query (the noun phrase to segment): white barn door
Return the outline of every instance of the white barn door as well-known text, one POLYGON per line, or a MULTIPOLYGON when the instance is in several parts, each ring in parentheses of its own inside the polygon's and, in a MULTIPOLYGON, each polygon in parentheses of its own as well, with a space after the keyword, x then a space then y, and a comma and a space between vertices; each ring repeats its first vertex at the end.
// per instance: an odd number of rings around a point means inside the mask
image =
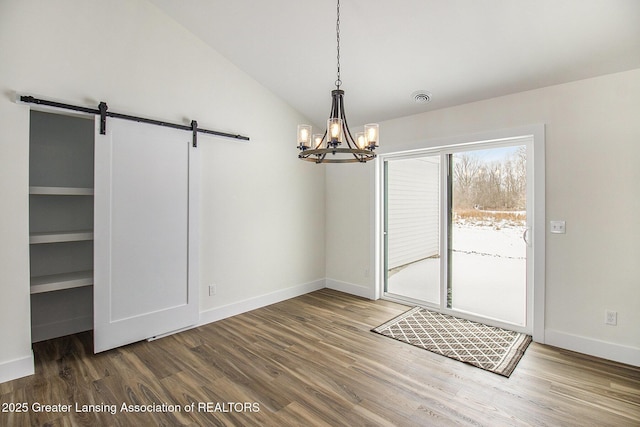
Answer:
POLYGON ((99 352, 187 327, 196 323, 199 315, 198 290, 198 236, 199 162, 197 156, 198 149, 192 147, 191 133, 175 129, 117 119, 108 118, 106 135, 99 134, 99 120, 96 121, 95 154, 94 295, 94 352, 99 352))

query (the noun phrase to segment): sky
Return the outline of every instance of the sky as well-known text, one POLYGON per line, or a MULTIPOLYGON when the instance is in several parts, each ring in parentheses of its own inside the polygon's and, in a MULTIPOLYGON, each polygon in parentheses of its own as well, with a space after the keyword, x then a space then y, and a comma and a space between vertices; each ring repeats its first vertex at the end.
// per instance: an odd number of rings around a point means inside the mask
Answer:
POLYGON ((497 161, 501 162, 512 156, 516 154, 520 146, 510 146, 508 147, 503 147, 470 151, 466 152, 456 153, 456 155, 463 154, 472 154, 478 157, 481 161, 486 162, 490 162, 497 161))

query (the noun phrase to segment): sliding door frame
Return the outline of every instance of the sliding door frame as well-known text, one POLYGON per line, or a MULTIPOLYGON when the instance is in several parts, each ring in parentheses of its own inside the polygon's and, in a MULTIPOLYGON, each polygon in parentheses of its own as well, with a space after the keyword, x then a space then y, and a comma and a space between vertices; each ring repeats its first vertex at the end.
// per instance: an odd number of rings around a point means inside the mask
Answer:
MULTIPOLYGON (((536 342, 544 343, 545 267, 545 197, 544 124, 528 126, 469 135, 459 136, 410 144, 396 144, 396 151, 379 154, 376 160, 374 176, 374 191, 375 199, 372 210, 373 225, 372 230, 374 247, 372 264, 375 268, 375 298, 394 300, 392 296, 385 295, 385 205, 385 162, 392 159, 413 158, 424 155, 441 155, 441 179, 447 180, 447 162, 449 154, 483 148, 487 149, 512 145, 517 145, 518 138, 523 141, 533 139, 527 158, 527 175, 532 176, 531 185, 527 187, 527 203, 532 205, 528 212, 530 218, 532 250, 527 252, 531 260, 531 270, 527 273, 532 285, 528 286, 527 303, 527 326, 536 342)), ((486 323, 501 326, 500 322, 492 322, 480 317, 446 308, 446 298, 442 298, 439 305, 427 305, 432 309, 472 320, 481 320, 486 323)), ((441 192, 441 221, 447 221, 448 194, 441 192)), ((441 238, 441 271, 448 266, 445 236, 441 238)), ((445 275, 441 274, 441 283, 440 292, 446 292, 445 275)))

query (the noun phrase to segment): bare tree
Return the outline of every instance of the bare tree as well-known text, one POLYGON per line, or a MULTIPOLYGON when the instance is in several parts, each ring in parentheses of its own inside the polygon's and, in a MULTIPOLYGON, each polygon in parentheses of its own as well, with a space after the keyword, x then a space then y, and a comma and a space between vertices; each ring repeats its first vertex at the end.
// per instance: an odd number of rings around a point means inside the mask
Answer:
POLYGON ((516 153, 502 161, 496 161, 484 163, 472 154, 465 153, 455 157, 453 166, 454 182, 454 197, 457 208, 466 209, 476 207, 494 209, 524 209, 526 202, 526 146, 520 146, 516 153))
POLYGON ((477 157, 466 153, 455 157, 453 168, 454 180, 454 195, 457 205, 464 208, 469 208, 473 206, 475 197, 472 193, 472 190, 477 179, 480 169, 480 163, 477 157))

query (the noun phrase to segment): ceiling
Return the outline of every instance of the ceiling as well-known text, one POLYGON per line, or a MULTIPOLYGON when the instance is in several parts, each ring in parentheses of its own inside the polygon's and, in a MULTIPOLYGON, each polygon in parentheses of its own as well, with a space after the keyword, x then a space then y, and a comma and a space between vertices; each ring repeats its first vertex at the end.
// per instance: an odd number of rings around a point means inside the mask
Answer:
MULTIPOLYGON (((640 0, 341 0, 341 77, 345 94, 345 110, 351 126, 380 121, 542 87, 640 67, 640 0), (426 104, 414 103, 411 94, 420 90, 432 92, 432 101, 426 104)), ((174 19, 311 120, 314 125, 325 125, 330 109, 330 91, 336 87, 336 4, 334 0, 149 0, 174 19)))

